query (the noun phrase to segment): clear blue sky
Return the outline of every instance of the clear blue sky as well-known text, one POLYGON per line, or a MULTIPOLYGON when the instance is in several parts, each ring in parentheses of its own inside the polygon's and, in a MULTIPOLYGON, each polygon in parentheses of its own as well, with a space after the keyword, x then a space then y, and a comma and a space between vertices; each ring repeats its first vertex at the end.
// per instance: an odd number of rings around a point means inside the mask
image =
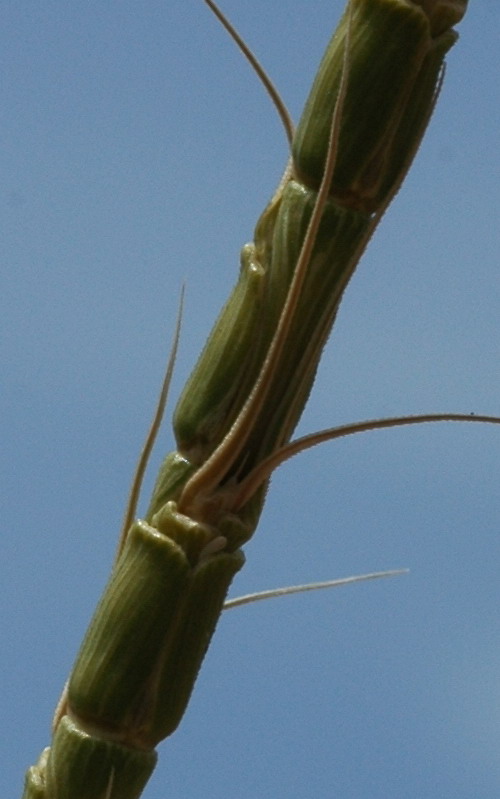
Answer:
MULTIPOLYGON (((284 134, 265 94, 235 48, 200 0, 69 2, 4 3, 0 36, 2 132, 0 324, 2 475, 0 714, 4 729, 0 754, 0 798, 19 797, 24 770, 48 743, 50 716, 110 567, 132 468, 155 400, 171 336, 181 283, 186 280, 186 310, 172 398, 176 397, 237 274, 240 250, 279 178, 287 156, 284 134)), ((312 450, 283 467, 274 477, 268 505, 232 594, 386 568, 410 567, 408 577, 270 602, 228 613, 222 618, 182 727, 160 747, 160 763, 145 798, 348 799, 492 799, 500 793, 500 618, 498 612, 500 559, 499 428, 448 424, 365 434, 312 450)), ((350 286, 299 432, 357 419, 430 410, 500 414, 499 251, 500 122, 499 7, 494 0, 472 2, 451 55, 441 99, 409 179, 390 209, 350 286)), ((295 118, 342 5, 335 0, 289 0, 282 4, 226 0, 225 9, 272 74, 295 118)), ((169 425, 165 426, 147 485, 163 454, 173 447, 169 425)))

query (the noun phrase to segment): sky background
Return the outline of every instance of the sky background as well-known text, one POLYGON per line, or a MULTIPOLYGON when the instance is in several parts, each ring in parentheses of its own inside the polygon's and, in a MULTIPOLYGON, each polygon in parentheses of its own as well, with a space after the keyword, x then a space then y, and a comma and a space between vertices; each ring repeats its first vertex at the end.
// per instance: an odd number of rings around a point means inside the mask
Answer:
MULTIPOLYGON (((251 70, 201 0, 7 3, 3 7, 0 37, 2 132, 1 160, 0 397, 2 535, 0 540, 1 696, 0 799, 20 796, 23 773, 48 743, 53 709, 111 565, 132 470, 153 408, 172 334, 181 284, 186 283, 185 316, 169 411, 237 274, 240 253, 281 174, 288 152, 277 116, 251 70)), ((345 799, 492 799, 500 793, 500 502, 499 485, 500 430, 492 426, 446 424, 368 433, 322 446, 298 457, 276 473, 258 533, 246 549, 247 563, 231 594, 388 568, 410 567, 410 574, 396 579, 262 603, 223 615, 181 728, 160 747, 160 761, 145 798, 305 799, 330 796, 345 799)), ((472 2, 451 55, 441 99, 409 178, 390 209, 350 285, 298 433, 377 416, 435 411, 500 414, 499 249, 500 116, 499 7, 495 0, 472 2)), ((297 120, 317 64, 342 9, 337 0, 288 0, 283 4, 226 0, 225 10, 268 69, 297 120)), ((160 437, 147 482, 142 509, 161 457, 174 446, 168 423, 160 437)))

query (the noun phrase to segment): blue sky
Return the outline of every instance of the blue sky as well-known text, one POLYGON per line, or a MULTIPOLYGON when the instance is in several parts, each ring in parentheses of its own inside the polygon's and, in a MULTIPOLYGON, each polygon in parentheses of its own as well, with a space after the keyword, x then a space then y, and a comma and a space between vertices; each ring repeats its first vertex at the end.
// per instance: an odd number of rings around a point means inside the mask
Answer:
MULTIPOLYGON (((2 475, 0 715, 6 728, 0 758, 0 797, 20 796, 23 773, 48 743, 51 714, 110 568, 133 465, 154 404, 171 336, 182 282, 186 283, 185 317, 172 395, 175 399, 237 274, 240 251, 280 176, 288 151, 275 113, 256 79, 204 5, 200 1, 46 3, 6 3, 0 36, 2 136, 0 344, 2 475)), ((160 749, 160 763, 144 797, 305 799, 310 797, 456 799, 497 796, 500 789, 499 494, 500 430, 491 426, 446 424, 363 434, 307 452, 276 473, 259 531, 246 549, 247 561, 232 594, 386 568, 410 567, 410 574, 393 580, 264 603, 224 614, 182 726, 160 749)), ((498 54, 499 4, 486 0, 472 4, 460 28, 461 39, 450 55, 442 96, 411 175, 383 221, 346 295, 299 432, 370 417, 430 411, 500 413, 498 308, 500 76, 498 54)), ((297 119, 321 54, 342 8, 331 0, 288 0, 286 4, 229 0, 224 8, 266 66, 297 119)), ((160 437, 145 491, 173 440, 167 423, 160 437)))

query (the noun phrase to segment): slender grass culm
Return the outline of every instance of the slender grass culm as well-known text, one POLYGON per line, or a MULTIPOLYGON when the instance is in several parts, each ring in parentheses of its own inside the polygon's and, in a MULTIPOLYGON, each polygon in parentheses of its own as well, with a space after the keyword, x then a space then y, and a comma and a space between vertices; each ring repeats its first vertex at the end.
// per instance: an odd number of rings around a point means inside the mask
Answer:
MULTIPOLYGON (((319 444, 367 431, 438 422, 499 423, 499 417, 455 410, 355 421, 296 438, 292 437, 310 393, 324 346, 331 332, 345 290, 376 227, 404 179, 422 139, 442 86, 445 56, 458 39, 454 28, 466 11, 465 0, 350 0, 326 51, 297 128, 268 84, 289 139, 291 156, 279 186, 256 225, 253 243, 243 246, 239 276, 176 405, 173 420, 176 448, 163 460, 146 513, 137 519, 137 501, 144 471, 161 420, 179 340, 180 321, 155 420, 135 478, 112 573, 82 643, 55 714, 52 741, 26 775, 23 799, 138 799, 156 765, 157 746, 177 729, 184 715, 202 662, 222 611, 238 604, 238 600, 226 601, 228 588, 245 563, 243 550, 258 526, 272 473, 286 461, 319 444)), ((376 572, 327 585, 395 574, 376 572)), ((301 588, 325 588, 325 582, 301 588)), ((239 44, 237 34, 222 20, 239 44)), ((211 0, 206 2, 221 17, 211 0)))

